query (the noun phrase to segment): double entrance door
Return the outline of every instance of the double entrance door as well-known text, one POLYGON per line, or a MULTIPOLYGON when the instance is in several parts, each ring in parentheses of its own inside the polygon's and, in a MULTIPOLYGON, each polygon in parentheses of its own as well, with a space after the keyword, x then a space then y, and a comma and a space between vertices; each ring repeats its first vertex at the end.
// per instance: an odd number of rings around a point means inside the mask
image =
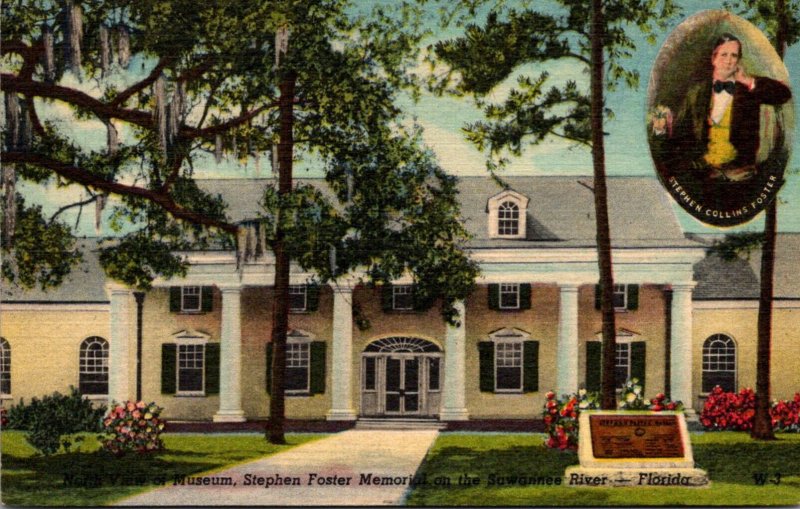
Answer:
POLYGON ((379 416, 438 416, 441 390, 441 354, 401 353, 372 354, 364 354, 362 361, 362 411, 364 415, 379 416))

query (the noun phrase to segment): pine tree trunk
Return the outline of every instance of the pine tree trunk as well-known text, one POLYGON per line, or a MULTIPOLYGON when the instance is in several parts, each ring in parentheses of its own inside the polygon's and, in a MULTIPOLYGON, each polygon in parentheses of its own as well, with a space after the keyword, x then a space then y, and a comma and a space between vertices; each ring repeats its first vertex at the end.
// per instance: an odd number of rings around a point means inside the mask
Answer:
POLYGON ((616 333, 613 303, 613 277, 610 232, 607 197, 604 149, 603 114, 604 107, 603 86, 605 20, 602 13, 602 0, 592 0, 591 41, 591 112, 592 154, 594 173, 594 193, 596 220, 598 261, 600 277, 602 326, 602 368, 601 391, 601 408, 607 410, 616 409, 616 384, 615 375, 616 333))
MULTIPOLYGON (((273 345, 272 370, 272 385, 270 399, 270 417, 268 433, 269 443, 286 444, 284 435, 285 417, 285 377, 286 341, 288 329, 290 265, 290 254, 286 251, 285 234, 281 225, 284 211, 279 206, 276 221, 276 235, 273 247, 275 259, 275 273, 272 317, 273 319, 271 340, 273 345)), ((290 193, 292 188, 293 128, 294 122, 293 111, 296 77, 293 71, 283 72, 279 87, 280 91, 279 104, 280 126, 280 135, 278 147, 279 171, 279 197, 290 193)))
MULTIPOLYGON (((770 412, 771 388, 770 390, 771 366, 772 306, 774 295, 774 268, 777 231, 777 197, 767 207, 765 211, 764 243, 762 249, 761 266, 760 270, 761 284, 758 319, 757 363, 754 425, 751 431, 751 437, 760 440, 775 440, 770 412)), ((787 23, 787 16, 784 0, 777 0, 775 6, 778 19, 778 28, 775 39, 775 48, 782 60, 784 58, 787 23)))

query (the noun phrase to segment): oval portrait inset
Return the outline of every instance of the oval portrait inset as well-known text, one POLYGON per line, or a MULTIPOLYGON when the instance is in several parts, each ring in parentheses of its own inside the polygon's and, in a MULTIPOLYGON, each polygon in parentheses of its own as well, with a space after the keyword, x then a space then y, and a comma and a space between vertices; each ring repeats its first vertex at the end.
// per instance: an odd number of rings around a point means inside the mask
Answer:
POLYGON ((685 20, 668 37, 658 55, 651 76, 648 92, 647 117, 648 141, 659 178, 670 194, 685 210, 702 222, 718 226, 733 226, 751 220, 773 200, 782 184, 789 153, 794 122, 793 109, 786 68, 764 34, 748 21, 724 11, 704 11, 685 20))

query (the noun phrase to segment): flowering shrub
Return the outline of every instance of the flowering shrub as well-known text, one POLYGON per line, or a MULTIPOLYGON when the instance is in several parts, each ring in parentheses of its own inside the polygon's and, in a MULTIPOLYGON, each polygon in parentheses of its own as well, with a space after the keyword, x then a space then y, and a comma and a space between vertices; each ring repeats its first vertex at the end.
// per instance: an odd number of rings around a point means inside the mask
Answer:
POLYGON ((546 447, 563 450, 576 450, 578 445, 578 417, 581 410, 600 408, 597 393, 591 393, 582 388, 577 394, 565 395, 563 400, 556 399, 555 393, 551 391, 547 393, 543 413, 543 419, 546 432, 549 436, 545 443, 546 447))
MULTIPOLYGON (((717 385, 708 396, 700 417, 701 424, 708 430, 717 430, 748 431, 752 429, 755 415, 755 392, 750 388, 743 388, 738 393, 730 392, 725 392, 717 385)), ((770 414, 773 426, 777 431, 789 431, 800 432, 800 393, 796 393, 792 400, 780 401, 774 401, 770 409, 770 414)))
POLYGON ((0 407, 0 427, 5 428, 8 424, 7 411, 5 407, 0 407))
POLYGON ((684 407, 681 401, 672 401, 662 393, 657 394, 652 400, 644 399, 643 394, 643 387, 638 384, 638 379, 634 378, 627 381, 623 388, 621 397, 618 405, 620 409, 625 410, 676 411, 682 411, 684 407))
POLYGON ((135 402, 129 401, 111 409, 103 421, 106 433, 112 435, 101 444, 105 450, 117 456, 121 456, 128 452, 146 453, 163 449, 163 443, 160 437, 166 422, 159 417, 163 409, 154 403, 146 404, 142 401, 135 402))
POLYGON ((793 399, 784 401, 776 401, 771 408, 770 412, 773 426, 776 430, 781 431, 800 432, 800 393, 795 393, 793 399))

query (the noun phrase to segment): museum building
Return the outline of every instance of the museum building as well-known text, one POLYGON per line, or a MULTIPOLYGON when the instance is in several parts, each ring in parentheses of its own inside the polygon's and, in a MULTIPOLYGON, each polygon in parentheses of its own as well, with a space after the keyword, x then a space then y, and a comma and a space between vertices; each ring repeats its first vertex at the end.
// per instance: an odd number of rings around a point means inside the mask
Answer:
MULTIPOLYGON (((435 419, 446 422, 538 418, 547 390, 560 394, 599 389, 601 327, 592 178, 591 177, 505 177, 506 189, 485 177, 461 177, 459 191, 464 222, 472 237, 467 249, 481 270, 473 293, 457 306, 462 316, 459 325, 446 325, 438 308, 416 309, 411 278, 376 287, 362 285, 357 274, 326 285, 315 284, 313 275, 293 266, 286 368, 286 411, 288 419, 342 421, 384 417, 435 419)), ((269 250, 242 264, 234 251, 196 251, 182 253, 191 265, 185 279, 155 280, 152 290, 137 297, 132 290, 105 278, 97 260, 96 239, 81 240, 84 259, 63 285, 48 292, 4 287, 0 307, 0 396, 4 405, 76 386, 87 397, 107 402, 133 399, 139 389, 144 400, 158 402, 168 420, 237 422, 266 419, 270 394, 272 286, 275 268, 269 250), (137 309, 141 305, 141 334, 137 329, 137 309)), ((759 254, 729 263, 706 254, 710 239, 684 234, 666 192, 655 179, 643 177, 608 178, 617 337, 616 363, 617 379, 639 378, 648 397, 665 391, 691 409, 701 409, 705 395, 717 383, 729 390, 755 385, 759 254)), ((800 235, 782 234, 778 240, 772 369, 772 396, 787 398, 800 388, 800 375, 792 363, 800 353, 800 343, 794 330, 800 305, 800 276, 792 267, 790 255, 800 249, 800 235)), ((243 222, 256 217, 266 179, 202 180, 203 188, 223 195, 231 221, 243 222)))

